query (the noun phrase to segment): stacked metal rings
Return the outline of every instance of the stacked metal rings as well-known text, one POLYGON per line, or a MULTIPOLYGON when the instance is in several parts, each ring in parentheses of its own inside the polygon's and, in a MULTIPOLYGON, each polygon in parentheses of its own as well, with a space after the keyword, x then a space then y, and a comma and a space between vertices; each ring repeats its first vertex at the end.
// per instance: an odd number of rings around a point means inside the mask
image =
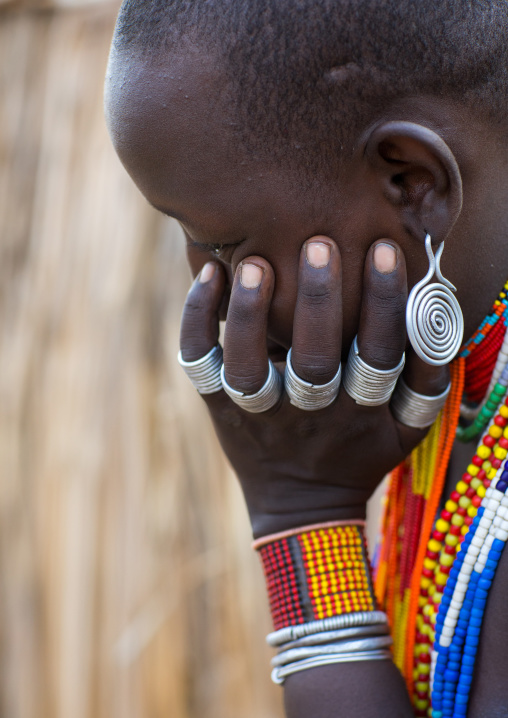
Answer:
MULTIPOLYGON (((268 359, 268 376, 262 388, 254 394, 249 394, 233 389, 226 380, 221 346, 217 345, 201 359, 189 362, 184 361, 180 352, 177 358, 197 391, 204 395, 216 393, 223 389, 238 406, 251 413, 266 412, 278 403, 285 389, 291 403, 302 410, 313 411, 329 406, 337 397, 341 381, 341 366, 331 381, 322 385, 315 385, 303 380, 296 374, 291 361, 291 349, 288 353, 284 380, 271 361, 268 359)), ((357 339, 355 337, 344 374, 344 385, 346 392, 361 406, 379 406, 388 402, 392 396, 391 409, 394 416, 399 422, 411 427, 425 429, 433 423, 446 401, 451 386, 437 396, 426 396, 412 391, 400 376, 404 366, 404 355, 396 368, 389 370, 380 370, 370 366, 359 355, 357 339)))
POLYGON ((180 365, 184 370, 196 390, 201 394, 206 395, 216 393, 222 389, 222 385, 220 373, 223 362, 223 348, 218 344, 204 356, 194 361, 188 362, 183 359, 181 351, 178 354, 178 361, 180 365))
POLYGON ((337 373, 327 384, 317 385, 305 381, 297 375, 292 365, 291 358, 291 348, 287 354, 285 374, 285 388, 291 404, 303 410, 309 411, 313 411, 325 408, 331 404, 336 398, 338 394, 341 381, 341 376, 342 372, 340 363, 337 373))
POLYGON ((261 389, 254 394, 249 395, 234 389, 229 385, 225 377, 225 368, 222 364, 220 375, 223 389, 235 403, 245 410, 251 413, 261 413, 267 411, 275 405, 279 400, 283 391, 283 381, 281 376, 273 364, 271 360, 268 360, 268 376, 265 383, 261 389))
POLYGON ((346 391, 359 405, 370 406, 378 406, 388 402, 393 392, 398 379, 404 367, 405 361, 405 355, 394 369, 386 370, 380 370, 370 366, 359 356, 357 337, 355 337, 349 355, 344 378, 344 387, 346 391))
POLYGON ((391 407, 392 413, 399 422, 410 427, 419 428, 423 429, 428 427, 434 422, 445 403, 451 388, 451 384, 449 384, 445 391, 436 396, 429 396, 420 394, 410 389, 401 376, 398 382, 392 398, 391 407))

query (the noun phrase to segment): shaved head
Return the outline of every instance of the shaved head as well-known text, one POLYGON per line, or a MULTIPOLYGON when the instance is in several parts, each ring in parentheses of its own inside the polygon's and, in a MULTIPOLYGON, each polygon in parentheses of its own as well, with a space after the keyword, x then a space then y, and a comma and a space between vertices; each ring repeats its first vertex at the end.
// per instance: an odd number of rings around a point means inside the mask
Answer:
POLYGON ((134 53, 171 71, 173 58, 189 43, 207 53, 221 78, 215 87, 217 101, 229 108, 230 126, 248 153, 324 175, 334 163, 329 159, 349 152, 357 136, 386 106, 415 95, 430 95, 457 101, 505 131, 508 113, 508 2, 502 0, 314 0, 125 0, 120 12, 114 39, 115 52, 134 53))

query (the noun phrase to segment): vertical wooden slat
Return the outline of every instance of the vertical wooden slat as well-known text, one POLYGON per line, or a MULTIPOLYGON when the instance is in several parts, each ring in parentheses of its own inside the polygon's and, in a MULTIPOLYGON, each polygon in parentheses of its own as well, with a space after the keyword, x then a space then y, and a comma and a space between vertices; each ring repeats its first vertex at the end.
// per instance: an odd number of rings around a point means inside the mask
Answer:
POLYGON ((182 239, 175 224, 158 216, 143 200, 120 165, 109 143, 102 115, 102 82, 115 9, 110 3, 60 3, 50 11, 34 12, 50 3, 9 3, 0 15, 0 383, 0 716, 19 718, 280 718, 281 691, 269 683, 269 656, 263 637, 270 628, 261 570, 251 550, 248 522, 239 489, 220 451, 202 405, 176 364, 180 311, 189 284, 182 239))

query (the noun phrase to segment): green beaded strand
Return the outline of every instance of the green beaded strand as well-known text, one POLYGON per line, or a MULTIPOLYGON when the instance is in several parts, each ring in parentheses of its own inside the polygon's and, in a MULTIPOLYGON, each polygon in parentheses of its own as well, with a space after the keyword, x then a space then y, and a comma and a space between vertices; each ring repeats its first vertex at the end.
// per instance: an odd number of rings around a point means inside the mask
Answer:
POLYGON ((497 382, 485 405, 483 406, 471 425, 467 427, 457 427, 456 437, 462 442, 466 443, 476 438, 483 430, 495 415, 499 405, 504 398, 507 392, 507 387, 497 382))

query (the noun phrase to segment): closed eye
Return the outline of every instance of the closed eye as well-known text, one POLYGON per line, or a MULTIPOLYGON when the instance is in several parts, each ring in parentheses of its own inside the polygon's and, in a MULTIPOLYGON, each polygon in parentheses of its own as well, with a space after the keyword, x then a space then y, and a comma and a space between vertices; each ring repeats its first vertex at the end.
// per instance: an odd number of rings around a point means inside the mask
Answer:
MULTIPOLYGON (((211 252, 218 253, 222 250, 225 245, 221 243, 201 243, 197 241, 189 239, 188 244, 194 248, 200 251, 205 252, 211 252)), ((237 246, 235 245, 227 245, 230 246, 237 246)))
POLYGON ((211 253, 223 260, 228 262, 234 251, 244 240, 236 243, 223 244, 221 243, 201 243, 188 237, 188 246, 192 247, 201 252, 207 253, 211 253))

